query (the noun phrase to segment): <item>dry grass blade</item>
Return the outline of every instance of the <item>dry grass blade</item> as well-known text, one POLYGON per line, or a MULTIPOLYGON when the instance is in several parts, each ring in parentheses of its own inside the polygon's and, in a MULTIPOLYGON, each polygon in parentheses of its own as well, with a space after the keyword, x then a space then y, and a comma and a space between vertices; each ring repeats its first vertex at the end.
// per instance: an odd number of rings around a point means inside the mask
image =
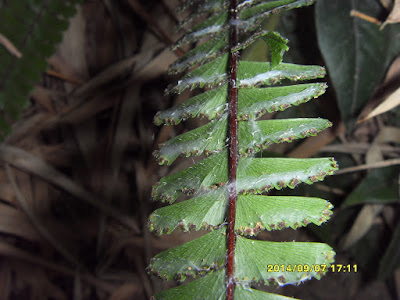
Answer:
POLYGON ((132 297, 136 295, 140 292, 141 292, 141 288, 138 284, 131 282, 127 282, 122 285, 110 296, 110 300, 112 300, 133 299, 132 297))
MULTIPOLYGON (((371 147, 369 143, 350 143, 346 144, 335 144, 324 146, 321 150, 320 148, 320 152, 325 152, 344 153, 365 154, 369 149, 371 147)), ((380 149, 384 154, 387 154, 400 155, 400 148, 387 145, 382 145, 381 144, 380 149)))
POLYGON ((97 90, 102 86, 106 84, 110 83, 115 80, 121 76, 127 75, 131 73, 133 65, 137 61, 138 57, 137 55, 124 59, 108 67, 103 71, 99 74, 74 91, 72 96, 75 97, 82 98, 93 93, 97 90))
POLYGON ((128 216, 125 215, 114 208, 102 202, 100 197, 93 195, 47 163, 41 159, 19 148, 6 145, 0 145, 0 159, 18 168, 28 172, 34 174, 59 187, 80 199, 83 200, 92 205, 104 213, 116 219, 120 222, 133 230, 134 232, 139 233, 140 229, 134 220, 128 216))
POLYGON ((353 167, 346 168, 339 170, 334 173, 334 175, 339 175, 353 172, 362 171, 370 169, 386 167, 397 165, 400 165, 400 159, 389 159, 391 160, 387 160, 369 164, 364 164, 353 167))
MULTIPOLYGON (((15 247, 7 243, 0 242, 0 255, 7 257, 18 259, 32 264, 38 266, 54 271, 60 274, 72 277, 76 277, 76 271, 72 269, 62 266, 56 263, 50 262, 42 258, 15 247)), ((98 279, 90 274, 81 274, 81 278, 86 282, 102 290, 111 293, 115 290, 115 286, 98 279)))
POLYGON ((357 10, 354 10, 354 9, 350 11, 350 16, 359 18, 368 22, 373 23, 377 25, 381 25, 382 23, 382 22, 373 17, 370 16, 357 10))
POLYGON ((21 58, 22 56, 21 52, 17 49, 11 41, 7 39, 4 35, 0 33, 0 44, 4 46, 9 52, 18 58, 21 58))
POLYGON ((80 269, 85 269, 80 262, 65 248, 62 245, 47 229, 40 221, 36 216, 32 209, 29 207, 25 198, 18 187, 13 172, 8 164, 6 164, 6 172, 9 180, 14 190, 16 198, 23 210, 35 227, 46 240, 66 259, 71 263, 80 269))
POLYGON ((400 105, 400 88, 399 88, 394 92, 385 100, 379 105, 370 113, 364 118, 358 121, 357 123, 359 123, 386 112, 400 105))
POLYGON ((362 209, 354 223, 349 233, 345 237, 342 241, 341 248, 345 250, 349 248, 361 239, 370 229, 376 217, 382 210, 384 206, 380 204, 375 205, 365 205, 362 209))
POLYGON ((18 236, 31 241, 38 240, 41 238, 37 231, 33 228, 31 224, 24 214, 20 211, 9 205, 0 204, 0 232, 13 235, 18 236))

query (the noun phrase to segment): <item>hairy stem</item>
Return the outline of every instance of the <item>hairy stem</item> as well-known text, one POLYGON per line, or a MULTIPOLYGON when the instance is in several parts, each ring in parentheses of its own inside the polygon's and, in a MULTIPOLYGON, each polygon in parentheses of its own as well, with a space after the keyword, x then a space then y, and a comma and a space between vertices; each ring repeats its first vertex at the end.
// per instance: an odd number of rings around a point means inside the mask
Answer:
MULTIPOLYGON (((230 52, 230 78, 229 82, 230 108, 229 122, 230 126, 229 133, 229 200, 229 215, 228 222, 227 245, 227 263, 226 267, 227 279, 227 300, 233 300, 234 288, 234 253, 236 238, 234 229, 235 227, 235 220, 237 196, 236 189, 236 180, 238 157, 238 141, 237 118, 237 109, 238 91, 236 86, 237 76, 238 55, 238 51, 230 52)), ((231 23, 231 29, 230 50, 236 47, 238 43, 238 11, 237 13, 238 0, 231 0, 231 13, 230 17, 231 23)))

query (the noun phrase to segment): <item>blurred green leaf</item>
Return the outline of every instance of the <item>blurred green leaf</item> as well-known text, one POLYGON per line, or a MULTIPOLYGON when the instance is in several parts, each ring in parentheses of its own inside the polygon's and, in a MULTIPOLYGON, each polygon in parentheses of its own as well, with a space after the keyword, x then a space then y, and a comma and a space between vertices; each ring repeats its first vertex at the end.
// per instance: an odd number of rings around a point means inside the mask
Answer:
POLYGON ((62 40, 62 32, 68 28, 68 19, 74 15, 76 11, 76 5, 82 2, 81 0, 62 0, 38 1, 18 0, 20 1, 2 1, 0 4, 0 33, 10 40, 14 45, 22 54, 22 58, 17 58, 0 45, 0 141, 12 130, 9 122, 19 118, 23 109, 27 107, 29 103, 29 94, 32 89, 34 84, 40 79, 41 74, 45 69, 47 65, 46 59, 54 53, 56 45, 62 40))
POLYGON ((400 43, 398 38, 399 26, 387 26, 383 31, 379 31, 379 26, 358 18, 350 17, 350 11, 354 9, 374 17, 384 13, 378 1, 374 0, 357 1, 353 0, 319 0, 316 6, 316 25, 319 45, 324 58, 337 95, 339 106, 343 120, 351 128, 359 114, 382 80, 388 67, 400 49, 400 43))
POLYGON ((376 204, 381 204, 399 202, 399 198, 398 181, 397 183, 399 168, 395 166, 394 167, 390 167, 372 170, 370 172, 354 190, 350 194, 343 203, 341 207, 346 207, 357 204, 363 204, 367 203, 376 204))
POLYGON ((394 271, 400 267, 400 253, 399 249, 400 245, 400 223, 398 223, 394 233, 393 234, 391 241, 383 257, 380 262, 378 274, 378 278, 382 280, 386 279, 393 274, 394 271))

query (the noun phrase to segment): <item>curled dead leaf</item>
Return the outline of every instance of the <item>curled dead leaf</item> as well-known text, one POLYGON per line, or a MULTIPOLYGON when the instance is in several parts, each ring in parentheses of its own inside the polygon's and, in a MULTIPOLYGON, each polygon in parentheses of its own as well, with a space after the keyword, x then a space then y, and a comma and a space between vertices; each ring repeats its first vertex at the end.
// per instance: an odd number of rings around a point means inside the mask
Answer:
POLYGON ((387 24, 399 23, 400 21, 400 0, 395 0, 393 7, 391 12, 385 21, 380 27, 380 31, 381 29, 382 31, 387 24))
POLYGON ((380 104, 371 112, 364 118, 358 121, 357 123, 360 123, 371 118, 384 113, 400 105, 400 88, 396 90, 391 94, 380 104))

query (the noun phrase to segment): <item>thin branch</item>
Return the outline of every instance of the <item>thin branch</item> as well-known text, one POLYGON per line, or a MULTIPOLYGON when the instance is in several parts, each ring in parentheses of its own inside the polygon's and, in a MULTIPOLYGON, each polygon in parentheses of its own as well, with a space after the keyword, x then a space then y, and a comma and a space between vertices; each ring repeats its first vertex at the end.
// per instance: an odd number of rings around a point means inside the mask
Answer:
POLYGON ((387 167, 396 165, 400 165, 400 159, 390 159, 392 160, 387 160, 378 162, 376 163, 359 165, 354 167, 350 167, 348 168, 342 169, 334 173, 336 174, 333 175, 339 175, 341 174, 353 172, 360 171, 377 168, 387 167))

